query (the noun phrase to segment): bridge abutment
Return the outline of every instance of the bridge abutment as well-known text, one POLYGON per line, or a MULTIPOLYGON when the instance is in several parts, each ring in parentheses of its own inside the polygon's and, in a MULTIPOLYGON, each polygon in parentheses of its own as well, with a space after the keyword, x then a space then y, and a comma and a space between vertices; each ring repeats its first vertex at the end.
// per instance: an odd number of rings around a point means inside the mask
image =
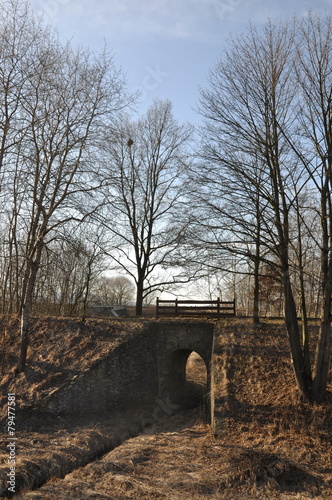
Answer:
POLYGON ((206 369, 206 389, 204 397, 207 420, 211 421, 212 410, 211 389, 211 362, 213 355, 214 324, 205 322, 179 321, 147 322, 144 330, 116 347, 104 358, 99 359, 90 369, 69 380, 61 387, 57 389, 39 405, 45 411, 55 414, 90 414, 105 413, 124 408, 137 408, 146 404, 153 403, 157 400, 166 404, 175 412, 190 407, 193 403, 186 377, 186 369, 188 358, 193 351, 203 359, 206 369))
POLYGON ((153 324, 156 337, 156 349, 157 357, 159 397, 164 398, 180 411, 201 404, 204 409, 207 421, 211 422, 211 362, 213 354, 214 325, 210 323, 200 322, 171 322, 167 321, 153 324), (202 401, 197 401, 191 392, 190 385, 187 381, 186 376, 186 369, 188 358, 193 351, 201 357, 204 362, 206 370, 206 386, 203 393, 202 401))

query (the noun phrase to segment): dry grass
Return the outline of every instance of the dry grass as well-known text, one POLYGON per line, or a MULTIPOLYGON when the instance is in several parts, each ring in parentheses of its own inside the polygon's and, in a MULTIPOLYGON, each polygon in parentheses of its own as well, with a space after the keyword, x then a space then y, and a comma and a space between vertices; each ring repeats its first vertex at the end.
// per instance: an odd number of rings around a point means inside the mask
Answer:
POLYGON ((20 498, 33 499, 64 500, 69 496, 74 500, 105 498, 124 500, 153 499, 177 500, 216 499, 239 499, 262 498, 266 499, 313 498, 329 498, 325 487, 326 496, 319 495, 323 490, 321 479, 305 467, 291 461, 286 457, 233 444, 212 437, 207 426, 200 424, 197 410, 173 417, 171 421, 160 423, 159 429, 154 429, 154 434, 143 434, 126 442, 101 458, 68 475, 62 480, 53 480, 35 492, 27 493, 20 498))
MULTIPOLYGON (((19 424, 21 428, 19 444, 18 469, 26 491, 16 498, 53 500, 69 499, 93 499, 134 500, 143 499, 192 500, 201 499, 224 500, 267 499, 332 499, 332 396, 323 406, 312 406, 299 402, 295 388, 287 341, 283 325, 277 322, 263 324, 256 328, 243 320, 227 320, 219 324, 219 356, 228 393, 221 416, 220 436, 213 436, 209 427, 203 423, 199 409, 168 417, 148 428, 141 430, 142 412, 148 415, 151 409, 147 408, 126 414, 98 417, 99 421, 68 422, 61 419, 40 421, 37 416, 19 424), (46 480, 46 484, 35 491, 27 491, 46 480), (114 449, 120 440, 124 443, 114 449)), ((58 370, 56 352, 44 337, 48 329, 44 328, 39 341, 48 354, 49 370, 58 370)), ((199 358, 193 356, 190 361, 192 380, 204 382, 204 374, 199 358)), ((28 400, 46 391, 46 386, 27 381, 30 387, 28 400)), ((82 351, 90 361, 97 355, 92 344, 88 343, 82 351)), ((55 374, 48 379, 53 383, 57 380, 55 374)), ((78 331, 75 350, 80 344, 78 331)), ((329 395, 332 390, 330 376, 329 395)), ((0 472, 5 473, 5 465, 0 472)))
MULTIPOLYGON (((9 391, 15 393, 20 397, 20 407, 31 405, 42 398, 74 376, 89 369, 92 364, 99 359, 107 356, 119 343, 143 329, 143 324, 137 321, 105 320, 92 319, 83 322, 76 319, 47 317, 49 318, 36 318, 32 320, 30 335, 30 344, 28 351, 27 366, 25 372, 14 377, 14 371, 16 366, 19 349, 19 327, 18 320, 12 319, 4 346, 0 337, 0 365, 4 367, 0 387, 4 399, 9 391), (2 352, 6 352, 3 358, 2 352)), ((0 320, 0 331, 2 326, 0 320)))

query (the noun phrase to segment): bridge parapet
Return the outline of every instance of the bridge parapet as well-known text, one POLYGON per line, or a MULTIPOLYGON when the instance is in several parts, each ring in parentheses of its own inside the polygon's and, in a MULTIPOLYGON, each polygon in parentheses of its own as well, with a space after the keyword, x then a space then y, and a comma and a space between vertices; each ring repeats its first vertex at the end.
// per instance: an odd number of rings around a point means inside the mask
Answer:
POLYGON ((181 300, 177 299, 168 300, 164 300, 157 298, 156 303, 156 318, 163 317, 177 317, 181 316, 186 317, 200 317, 219 318, 223 316, 236 316, 236 303, 235 299, 231 301, 221 301, 220 298, 213 300, 181 300))

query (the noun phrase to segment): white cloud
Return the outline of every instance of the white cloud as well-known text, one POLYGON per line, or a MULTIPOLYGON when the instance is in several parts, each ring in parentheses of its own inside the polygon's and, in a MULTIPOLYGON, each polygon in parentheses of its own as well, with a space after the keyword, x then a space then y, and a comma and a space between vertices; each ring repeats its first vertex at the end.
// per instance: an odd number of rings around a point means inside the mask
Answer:
POLYGON ((137 0, 100 0, 96 3, 89 0, 31 0, 32 7, 39 13, 43 12, 46 22, 57 24, 71 24, 75 29, 93 30, 100 30, 108 37, 125 39, 132 38, 148 39, 154 37, 176 39, 194 38, 199 39, 210 35, 207 26, 217 18, 217 13, 215 8, 216 2, 236 2, 245 0, 141 0, 137 3, 137 0))
MULTIPOLYGON (((105 37, 110 43, 123 41, 190 40, 211 41, 220 40, 221 35, 245 29, 249 19, 255 24, 264 24, 268 17, 277 18, 291 17, 295 12, 301 15, 309 6, 312 0, 232 0, 139 0, 100 0, 96 1, 86 0, 31 0, 32 7, 36 10, 44 13, 47 22, 57 25, 68 39, 73 35, 79 39, 86 39, 89 44, 92 39, 105 37)), ((316 0, 313 10, 323 9, 331 10, 332 0, 316 0)))

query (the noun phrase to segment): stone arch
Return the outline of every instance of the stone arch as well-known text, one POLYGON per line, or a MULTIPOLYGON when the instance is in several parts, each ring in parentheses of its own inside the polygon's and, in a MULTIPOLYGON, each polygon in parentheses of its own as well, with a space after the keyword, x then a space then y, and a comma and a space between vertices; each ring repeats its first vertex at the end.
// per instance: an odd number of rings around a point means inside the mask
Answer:
POLYGON ((164 359, 159 371, 159 397, 168 404, 168 405, 174 412, 195 407, 200 405, 205 408, 207 418, 209 419, 210 409, 208 404, 209 400, 210 386, 210 365, 196 350, 185 348, 179 348, 167 354, 164 359), (196 353, 204 363, 206 370, 206 381, 204 391, 199 397, 197 389, 194 391, 193 383, 187 380, 187 365, 189 357, 192 353, 196 353))

